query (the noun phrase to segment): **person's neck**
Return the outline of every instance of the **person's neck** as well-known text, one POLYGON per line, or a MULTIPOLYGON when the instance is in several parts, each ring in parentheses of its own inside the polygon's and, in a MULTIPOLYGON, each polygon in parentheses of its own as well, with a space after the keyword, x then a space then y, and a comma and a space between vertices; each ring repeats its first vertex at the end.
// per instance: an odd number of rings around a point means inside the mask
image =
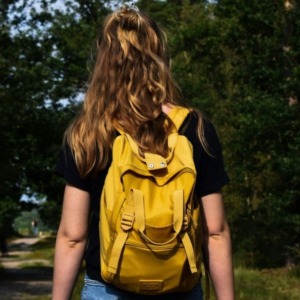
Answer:
POLYGON ((163 104, 162 107, 162 111, 166 114, 168 114, 171 110, 173 106, 169 103, 165 103, 167 104, 163 104))

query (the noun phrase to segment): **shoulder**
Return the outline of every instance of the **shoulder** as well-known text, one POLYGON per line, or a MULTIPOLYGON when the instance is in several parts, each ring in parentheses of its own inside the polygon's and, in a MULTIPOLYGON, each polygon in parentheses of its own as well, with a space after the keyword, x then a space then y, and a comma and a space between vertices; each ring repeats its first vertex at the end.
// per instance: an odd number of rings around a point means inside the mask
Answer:
POLYGON ((199 198, 219 191, 223 186, 229 182, 229 179, 226 173, 224 166, 221 144, 215 128, 210 119, 201 114, 191 112, 183 123, 180 129, 181 134, 185 135, 191 143, 193 147, 193 157, 197 172, 196 194, 199 198), (201 126, 202 135, 205 140, 205 149, 199 139, 197 130, 201 126))
POLYGON ((77 167, 72 151, 69 146, 68 144, 64 144, 60 152, 57 163, 54 170, 54 173, 61 177, 65 179, 66 182, 73 186, 77 188, 85 191, 89 191, 90 187, 90 180, 87 178, 83 178, 80 174, 77 167))
POLYGON ((203 113, 192 110, 188 116, 186 118, 180 128, 179 132, 187 137, 193 144, 198 144, 199 142, 198 133, 198 129, 200 126, 200 129, 208 145, 209 145, 211 140, 213 140, 217 138, 217 133, 215 128, 213 124, 209 118, 203 113))

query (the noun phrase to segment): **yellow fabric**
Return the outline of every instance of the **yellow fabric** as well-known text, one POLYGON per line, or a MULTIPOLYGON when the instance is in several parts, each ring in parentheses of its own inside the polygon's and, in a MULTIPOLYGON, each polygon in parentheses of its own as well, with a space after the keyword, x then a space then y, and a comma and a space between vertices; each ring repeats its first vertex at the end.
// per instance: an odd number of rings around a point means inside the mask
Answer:
MULTIPOLYGON (((201 248, 202 244, 200 223, 200 207, 194 196, 194 187, 196 179, 196 170, 193 159, 193 151, 192 146, 186 137, 174 132, 169 136, 168 143, 170 150, 168 157, 164 158, 156 154, 146 153, 141 157, 137 145, 129 135, 122 134, 116 138, 113 147, 113 160, 106 179, 101 197, 100 220, 99 226, 100 236, 100 243, 101 275, 104 280, 122 289, 137 293, 154 295, 175 292, 183 292, 191 290, 199 281, 201 274, 201 248)), ((169 114, 177 131, 190 110, 178 107, 174 107, 169 114)))

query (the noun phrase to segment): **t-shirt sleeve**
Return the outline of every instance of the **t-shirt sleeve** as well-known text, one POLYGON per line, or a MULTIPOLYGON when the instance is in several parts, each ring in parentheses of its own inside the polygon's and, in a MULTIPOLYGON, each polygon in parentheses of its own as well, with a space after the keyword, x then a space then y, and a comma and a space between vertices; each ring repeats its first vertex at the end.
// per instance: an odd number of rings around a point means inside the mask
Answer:
POLYGON ((67 183, 77 188, 85 191, 89 191, 90 187, 89 181, 85 180, 80 174, 77 167, 72 153, 70 149, 66 144, 61 150, 58 159, 57 163, 54 170, 54 173, 63 178, 64 178, 67 183))
POLYGON ((193 113, 186 130, 186 134, 193 146, 194 160, 197 172, 197 179, 196 184, 195 191, 198 197, 201 197, 220 191, 224 185, 225 185, 229 182, 229 178, 225 170, 222 152, 221 144, 214 126, 208 119, 204 118, 204 133, 208 148, 209 153, 207 153, 199 141, 196 131, 198 119, 193 113))
POLYGON ((224 163, 223 158, 221 145, 216 131, 212 123, 206 120, 205 127, 205 137, 207 142, 209 154, 202 147, 202 151, 199 154, 198 179, 198 183, 201 197, 216 192, 220 191, 223 186, 229 182, 229 179, 224 167, 224 163))

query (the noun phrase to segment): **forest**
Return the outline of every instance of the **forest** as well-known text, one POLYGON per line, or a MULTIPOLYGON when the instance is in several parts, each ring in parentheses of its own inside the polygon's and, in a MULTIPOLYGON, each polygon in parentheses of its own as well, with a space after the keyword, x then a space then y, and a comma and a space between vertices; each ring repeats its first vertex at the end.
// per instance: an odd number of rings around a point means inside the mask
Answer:
MULTIPOLYGON (((173 74, 187 103, 202 110, 214 123, 221 141, 226 169, 231 181, 223 190, 228 218, 231 229, 235 262, 247 267, 269 268, 300 264, 300 105, 300 5, 296 1, 272 0, 219 0, 213 1, 193 0, 142 0, 136 1, 139 8, 155 19, 167 34, 173 74)), ((61 146, 64 131, 80 107, 95 57, 97 40, 103 20, 108 13, 120 5, 122 1, 89 0, 16 0, 1 0, 0 5, 0 150, 0 232, 13 231, 12 223, 22 212, 36 207, 44 223, 56 231, 61 210, 64 182, 53 173, 61 146)))

